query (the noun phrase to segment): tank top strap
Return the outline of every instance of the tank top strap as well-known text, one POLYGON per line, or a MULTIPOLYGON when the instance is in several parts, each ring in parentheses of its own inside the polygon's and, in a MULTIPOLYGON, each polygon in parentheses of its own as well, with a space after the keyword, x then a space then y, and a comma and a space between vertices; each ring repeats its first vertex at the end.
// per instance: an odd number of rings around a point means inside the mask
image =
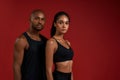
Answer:
POLYGON ((23 34, 26 38, 29 44, 31 43, 31 39, 25 31, 23 34))

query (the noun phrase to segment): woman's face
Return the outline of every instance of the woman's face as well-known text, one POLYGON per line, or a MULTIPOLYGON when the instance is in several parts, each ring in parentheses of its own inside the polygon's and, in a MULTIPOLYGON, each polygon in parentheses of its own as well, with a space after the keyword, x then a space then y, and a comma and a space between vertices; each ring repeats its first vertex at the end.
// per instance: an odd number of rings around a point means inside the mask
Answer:
POLYGON ((56 33, 62 34, 66 33, 69 27, 69 20, 67 16, 63 15, 61 16, 60 16, 56 22, 55 24, 54 22, 54 26, 56 27, 56 33))

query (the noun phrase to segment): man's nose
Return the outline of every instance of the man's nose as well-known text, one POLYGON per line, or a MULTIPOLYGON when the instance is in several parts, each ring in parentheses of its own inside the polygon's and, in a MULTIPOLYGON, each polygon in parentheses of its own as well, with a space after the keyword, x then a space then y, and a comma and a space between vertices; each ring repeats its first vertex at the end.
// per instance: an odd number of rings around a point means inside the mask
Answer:
POLYGON ((39 19, 39 23, 42 23, 42 21, 43 20, 39 19))

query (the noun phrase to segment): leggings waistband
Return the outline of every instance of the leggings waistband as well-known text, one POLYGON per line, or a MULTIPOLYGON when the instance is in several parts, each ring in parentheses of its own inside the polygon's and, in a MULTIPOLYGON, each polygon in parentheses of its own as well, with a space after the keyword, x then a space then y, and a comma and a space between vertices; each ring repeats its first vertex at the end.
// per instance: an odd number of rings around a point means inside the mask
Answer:
POLYGON ((65 75, 71 75, 71 72, 67 73, 56 70, 52 73, 57 73, 65 75))

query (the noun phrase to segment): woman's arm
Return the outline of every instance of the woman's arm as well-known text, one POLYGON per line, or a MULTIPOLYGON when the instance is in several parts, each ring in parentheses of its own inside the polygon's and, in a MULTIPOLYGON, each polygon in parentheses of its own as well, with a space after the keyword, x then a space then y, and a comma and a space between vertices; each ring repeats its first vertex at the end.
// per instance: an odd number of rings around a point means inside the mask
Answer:
POLYGON ((51 39, 47 41, 46 48, 46 70, 47 80, 53 80, 52 70, 53 64, 53 55, 55 51, 55 41, 52 39, 51 39))
POLYGON ((73 80, 73 71, 71 74, 71 80, 73 80))

